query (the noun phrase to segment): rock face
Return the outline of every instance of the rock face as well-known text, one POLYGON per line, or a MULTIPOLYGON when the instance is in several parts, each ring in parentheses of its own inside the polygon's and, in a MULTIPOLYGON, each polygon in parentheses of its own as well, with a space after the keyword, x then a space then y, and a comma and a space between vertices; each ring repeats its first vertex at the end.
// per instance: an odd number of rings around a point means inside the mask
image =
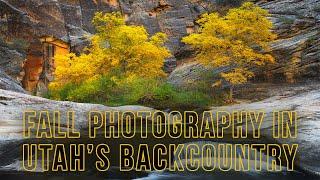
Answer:
MULTIPOLYGON (((280 82, 288 82, 292 83, 298 80, 313 79, 319 77, 320 45, 320 14, 319 9, 320 5, 320 1, 316 0, 295 1, 283 0, 273 0, 271 1, 258 1, 258 5, 265 9, 269 10, 271 15, 270 19, 274 22, 274 30, 278 35, 278 40, 272 45, 273 53, 276 59, 277 63, 271 66, 264 72, 257 76, 264 80, 280 82)), ((193 63, 187 63, 181 67, 178 68, 170 75, 169 82, 178 86, 187 86, 187 82, 201 78, 201 74, 209 71, 208 69, 193 63), (189 71, 196 71, 199 73, 186 73, 189 71), (180 76, 185 73, 185 76, 180 76)))
POLYGON ((21 134, 22 126, 23 112, 27 110, 32 110, 39 111, 46 110, 50 112, 57 111, 61 111, 61 123, 66 125, 67 119, 66 115, 67 111, 71 110, 75 112, 76 125, 76 130, 85 129, 88 127, 88 122, 87 118, 90 111, 120 111, 118 112, 131 111, 135 112, 138 111, 148 111, 150 112, 155 111, 151 108, 140 106, 132 106, 112 107, 102 106, 104 105, 87 104, 68 102, 63 102, 50 100, 43 98, 38 97, 25 94, 8 91, 4 90, 0 90, 0 113, 1 111, 0 120, 0 139, 22 139, 22 132, 21 134))
MULTIPOLYGON (((250 103, 243 103, 231 106, 217 107, 213 107, 211 111, 215 112, 221 110, 229 112, 238 111, 258 111, 262 109, 266 112, 261 128, 262 130, 261 135, 267 138, 280 143, 299 144, 298 154, 297 156, 299 160, 296 163, 297 166, 308 172, 316 175, 320 175, 320 159, 319 155, 320 151, 319 145, 320 141, 319 135, 320 121, 320 111, 319 107, 320 101, 320 92, 319 87, 314 90, 306 91, 306 88, 296 87, 296 88, 284 90, 280 88, 276 90, 279 94, 270 98, 258 102, 250 103), (273 139, 272 135, 273 133, 273 111, 296 111, 298 119, 298 135, 296 139, 273 139), (297 93, 291 93, 293 92, 299 92, 297 93)), ((249 134, 253 131, 249 127, 249 134)))
MULTIPOLYGON (((193 22, 203 13, 208 11, 226 9, 240 4, 241 0, 234 1, 198 0, 141 0, 137 1, 131 0, 0 0, 0 33, 9 39, 22 38, 30 42, 29 51, 37 50, 34 54, 41 56, 43 54, 37 54, 42 48, 39 38, 46 36, 52 36, 67 42, 71 45, 71 50, 78 52, 88 43, 84 37, 95 32, 90 22, 95 12, 100 11, 106 12, 121 11, 129 24, 142 25, 152 34, 161 31, 168 35, 169 39, 166 45, 171 50, 174 57, 168 60, 166 67, 169 72, 175 68, 176 59, 192 58, 192 54, 186 54, 185 45, 180 42, 182 37, 196 30, 198 26, 193 22)), ((278 41, 272 45, 273 51, 278 63, 269 68, 268 74, 274 75, 272 79, 279 81, 293 82, 297 79, 312 79, 319 78, 320 42, 320 0, 270 0, 268 1, 256 1, 261 7, 269 10, 271 14, 270 18, 274 23, 274 29, 278 36, 278 41)), ((5 89, 0 91, 0 138, 12 142, 21 139, 22 126, 21 122, 23 109, 45 110, 60 110, 64 112, 69 109, 76 109, 77 129, 85 128, 87 123, 85 113, 92 109, 99 110, 153 110, 145 107, 135 106, 119 107, 115 108, 98 105, 53 101, 10 91, 25 92, 15 80, 21 75, 21 64, 25 58, 22 54, 12 49, 0 46, 0 89, 5 89)), ((278 95, 265 100, 253 103, 214 108, 212 110, 224 109, 229 111, 245 109, 249 110, 266 109, 267 115, 262 134, 269 137, 272 123, 271 117, 272 110, 296 110, 299 114, 299 137, 295 140, 288 143, 300 143, 299 154, 299 166, 308 172, 315 174, 320 174, 319 146, 320 142, 318 130, 320 117, 319 107, 320 103, 320 93, 319 89, 293 95, 278 95)), ((177 68, 169 77, 170 82, 178 86, 187 86, 202 79, 202 72, 210 73, 215 76, 226 69, 208 69, 195 63, 187 64, 177 68)), ((3 167, 14 163, 15 158, 8 161, 1 161, 0 166, 3 167)), ((0 152, 7 147, 3 145, 1 140, 0 145, 0 152)), ((1 160, 4 154, 0 153, 1 160)))
MULTIPOLYGON (((67 126, 67 111, 71 110, 75 112, 75 129, 85 131, 88 127, 88 111, 114 111, 125 112, 130 111, 134 112, 143 111, 153 112, 155 110, 147 107, 139 106, 106 107, 108 106, 89 104, 84 104, 68 102, 61 102, 49 100, 42 98, 20 93, 12 92, 13 91, 0 90, 0 167, 0 176, 2 176, 8 172, 10 172, 10 177, 17 175, 29 176, 23 173, 21 162, 21 150, 22 144, 26 141, 31 142, 35 139, 24 139, 22 135, 23 129, 23 125, 22 120, 24 111, 29 110, 41 111, 48 110, 50 113, 49 117, 52 117, 52 111, 60 111, 61 117, 60 121, 62 126, 62 129, 67 126)), ((111 176, 117 176, 117 173, 113 173, 111 168, 111 176)), ((106 138, 101 141, 105 143, 106 138)), ((93 167, 87 167, 90 169, 95 169, 93 167)), ((39 139, 34 141, 39 143, 39 139)), ((75 143, 74 138, 71 143, 75 143)), ((25 177, 28 179, 33 179, 30 177, 25 177)), ((35 172, 43 172, 38 170, 35 172)), ((65 141, 62 143, 69 143, 65 141)), ((83 141, 78 143, 84 143, 83 141)), ((90 170, 88 170, 90 176, 90 170)), ((19 179, 22 177, 16 177, 19 179)), ((121 175, 117 178, 122 177, 121 175)), ((1 80, 0 85, 1 87, 1 80)))
MULTIPOLYGON (((157 32, 164 32, 168 35, 169 39, 166 45, 171 50, 173 55, 180 53, 180 48, 184 45, 180 42, 181 38, 189 33, 194 32, 197 27, 194 22, 199 15, 217 6, 216 1, 200 1, 178 0, 155 0, 151 1, 147 0, 138 1, 126 0, 47 0, 45 1, 31 0, 26 1, 22 0, 0 0, 0 8, 3 9, 0 15, 4 17, 4 23, 0 25, 7 26, 8 32, 4 32, 9 36, 23 38, 31 42, 30 50, 34 42, 37 47, 39 38, 45 36, 52 36, 63 40, 70 43, 73 51, 80 51, 87 42, 84 38, 83 40, 84 35, 89 35, 94 32, 94 28, 92 27, 91 20, 95 12, 100 11, 104 12, 121 11, 129 24, 141 25, 145 26, 149 33, 153 34, 157 32)), ((166 70, 170 72, 175 68, 177 58, 173 57, 166 61, 166 70)))
POLYGON ((207 68, 195 62, 191 63, 190 63, 182 65, 176 68, 170 75, 168 79, 168 81, 176 86, 181 87, 185 87, 189 86, 193 83, 203 79, 203 75, 207 73, 211 73, 212 69, 207 68))
POLYGON ((26 92, 16 80, 12 79, 13 78, 9 76, 1 70, 0 71, 0 89, 2 89, 16 92, 25 93, 26 93, 26 92))
POLYGON ((15 77, 17 81, 21 80, 22 74, 20 73, 23 73, 23 64, 25 60, 25 55, 19 52, 14 49, 10 48, 6 46, 0 45, 0 67, 4 72, 12 77, 15 77))
POLYGON ((260 7, 267 9, 271 14, 271 19, 274 24, 274 29, 278 36, 278 41, 272 46, 274 54, 278 63, 276 66, 270 68, 271 74, 273 74, 275 78, 283 77, 290 82, 294 82, 296 79, 310 77, 319 77, 320 57, 320 1, 316 0, 306 0, 302 1, 296 0, 277 0, 273 1, 259 3, 260 7))
MULTIPOLYGON (((249 110, 254 111, 264 109, 266 113, 264 121, 261 127, 262 131, 262 136, 269 138, 269 144, 272 139, 272 112, 275 110, 282 111, 286 110, 297 111, 299 120, 298 131, 298 139, 279 139, 271 141, 274 143, 298 143, 299 147, 296 165, 302 172, 315 175, 319 175, 320 160, 318 155, 320 151, 319 145, 320 141, 319 136, 320 112, 319 108, 320 98, 320 91, 318 87, 314 90, 304 87, 297 87, 294 89, 289 89, 289 95, 286 91, 279 89, 280 94, 259 102, 251 103, 247 103, 221 107, 213 107, 210 109, 214 112, 220 110, 232 112, 233 111, 249 110)), ((0 171, 14 171, 21 170, 19 163, 19 152, 16 147, 24 142, 22 136, 23 129, 22 124, 22 112, 25 110, 44 110, 53 111, 59 110, 61 113, 61 121, 62 125, 66 125, 66 111, 71 110, 75 110, 76 129, 86 129, 88 125, 87 114, 90 110, 101 111, 118 111, 122 112, 130 110, 135 112, 138 111, 154 111, 154 109, 140 106, 108 107, 101 105, 73 103, 71 102, 60 102, 9 91, 0 90, 0 157, 3 161, 0 162, 0 171)), ((241 177, 249 177, 253 176, 264 178, 268 175, 275 176, 275 174, 266 171, 258 172, 249 172, 243 174, 239 172, 241 177)), ((281 175, 282 179, 288 178, 286 173, 279 172, 276 176, 281 175)), ((198 143, 202 143, 203 139, 199 139, 198 143)), ((234 173, 233 176, 238 176, 238 173, 234 173)), ((218 176, 225 177, 223 173, 218 176)), ((253 130, 249 128, 249 134, 253 130)))
MULTIPOLYGON (((44 1, 32 0, 0 0, 1 16, 10 18, 3 18, 1 25, 6 25, 8 30, 7 35, 14 37, 21 37, 28 40, 31 44, 30 48, 35 47, 39 44, 39 37, 46 36, 53 36, 63 40, 71 44, 71 50, 78 52, 88 43, 83 36, 94 32, 91 22, 95 12, 100 11, 106 12, 119 11, 124 15, 129 24, 141 25, 145 26, 149 33, 164 32, 168 35, 169 39, 166 45, 172 51, 173 57, 167 60, 165 68, 169 72, 174 71, 176 64, 176 59, 182 59, 186 58, 185 45, 180 41, 182 37, 198 29, 195 21, 202 13, 210 11, 223 11, 231 7, 237 6, 241 4, 242 0, 232 1, 217 1, 213 0, 207 1, 173 0, 155 0, 151 1, 147 0, 136 1, 128 0, 48 0, 44 1)), ((271 18, 275 25, 274 30, 279 36, 279 40, 273 45, 274 53, 278 63, 270 68, 269 75, 274 74, 273 80, 293 82, 297 79, 301 78, 318 77, 319 73, 319 10, 320 2, 317 0, 307 0, 303 1, 295 0, 274 0, 270 1, 256 1, 263 8, 270 10, 271 18)))

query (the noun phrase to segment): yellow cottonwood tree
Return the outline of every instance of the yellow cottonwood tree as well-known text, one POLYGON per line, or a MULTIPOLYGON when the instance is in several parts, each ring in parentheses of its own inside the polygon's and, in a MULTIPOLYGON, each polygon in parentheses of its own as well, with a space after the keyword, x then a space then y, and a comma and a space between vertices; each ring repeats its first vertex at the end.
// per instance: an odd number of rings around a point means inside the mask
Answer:
POLYGON ((250 69, 257 66, 262 66, 268 63, 273 63, 274 59, 270 53, 269 55, 269 45, 277 36, 271 32, 272 22, 266 18, 269 16, 267 11, 249 2, 247 2, 238 8, 230 9, 225 16, 221 16, 217 13, 205 14, 196 22, 201 26, 198 32, 183 38, 183 42, 190 45, 198 51, 196 58, 202 64, 214 67, 230 66, 230 70, 226 72, 221 73, 221 77, 230 83, 230 97, 232 100, 233 86, 245 83, 255 74, 250 69))
POLYGON ((144 27, 140 26, 126 25, 124 19, 120 13, 102 13, 98 12, 93 19, 93 25, 95 26, 97 33, 91 37, 91 45, 85 49, 87 50, 78 56, 76 54, 72 53, 62 56, 55 57, 56 66, 55 77, 55 81, 50 84, 50 88, 57 89, 68 83, 81 83, 81 82, 93 80, 104 75, 111 75, 115 79, 120 78, 124 78, 128 79, 138 77, 149 78, 153 78, 166 75, 162 70, 164 59, 170 57, 170 51, 163 45, 167 39, 165 33, 158 33, 150 37, 144 27))

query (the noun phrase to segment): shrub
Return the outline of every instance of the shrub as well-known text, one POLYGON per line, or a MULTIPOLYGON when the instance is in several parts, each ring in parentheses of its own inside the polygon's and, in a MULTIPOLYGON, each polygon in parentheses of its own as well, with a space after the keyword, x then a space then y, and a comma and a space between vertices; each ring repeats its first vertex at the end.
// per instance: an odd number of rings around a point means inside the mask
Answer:
POLYGON ((87 81, 81 84, 67 84, 57 90, 51 90, 47 95, 48 98, 59 100, 65 100, 86 103, 97 103, 112 106, 131 105, 136 104, 153 107, 159 109, 183 110, 187 110, 199 108, 204 108, 214 103, 214 98, 206 93, 206 92, 194 90, 179 90, 170 84, 158 79, 144 79, 140 78, 129 81, 123 79, 116 82, 110 77, 104 76, 95 80, 87 81))
POLYGON ((52 89, 48 92, 47 97, 52 99, 61 100, 73 101, 77 102, 90 103, 98 103, 105 104, 108 99, 109 99, 107 95, 111 93, 108 91, 111 91, 114 84, 109 78, 102 76, 102 77, 96 80, 90 80, 79 84, 73 83, 69 83, 58 89, 52 89))

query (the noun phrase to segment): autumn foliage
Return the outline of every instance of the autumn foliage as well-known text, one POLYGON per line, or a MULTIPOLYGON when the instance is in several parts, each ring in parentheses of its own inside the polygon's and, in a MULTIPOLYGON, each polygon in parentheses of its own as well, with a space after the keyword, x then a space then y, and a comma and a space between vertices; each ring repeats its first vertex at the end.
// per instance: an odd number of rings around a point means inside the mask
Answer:
POLYGON ((197 50, 197 54, 196 59, 201 63, 207 66, 216 67, 230 67, 228 71, 221 73, 221 77, 230 83, 231 87, 241 84, 246 83, 248 79, 254 76, 252 68, 265 65, 268 63, 273 63, 274 59, 270 53, 269 55, 269 44, 277 37, 271 32, 272 25, 271 21, 267 19, 268 15, 269 15, 267 11, 251 3, 244 3, 241 7, 232 9, 231 8, 225 16, 220 15, 217 13, 205 14, 196 22, 201 26, 198 33, 195 33, 183 38, 183 42, 190 45, 197 50))
MULTIPOLYGON (((96 34, 90 37, 91 43, 80 56, 73 53, 55 57, 56 66, 55 79, 50 85, 50 97, 55 99, 82 102, 100 103, 110 105, 139 104, 161 108, 189 107, 205 106, 212 102, 213 97, 208 84, 205 89, 201 87, 190 90, 177 88, 165 82, 165 74, 163 70, 164 60, 172 55, 164 45, 167 39, 166 34, 158 32, 151 37, 143 26, 126 25, 124 18, 120 13, 96 13, 92 22, 96 29, 96 34)), ((249 78, 254 77, 253 68, 275 62, 269 51, 269 44, 277 37, 271 32, 272 24, 267 18, 268 12, 251 3, 244 3, 241 7, 232 9, 223 17, 217 13, 205 14, 196 22, 200 25, 199 31, 181 39, 185 43, 191 45, 197 52, 196 60, 206 66, 217 67, 229 67, 227 71, 221 72, 221 77, 230 84, 231 100, 233 87, 247 82, 249 78)))
POLYGON ((86 53, 83 53, 78 56, 73 53, 67 55, 55 57, 56 64, 55 81, 51 83, 50 88, 53 89, 58 89, 69 83, 81 83, 87 81, 93 81, 103 76, 109 76, 116 82, 121 80, 128 81, 131 79, 143 77, 144 78, 152 78, 166 76, 162 69, 165 58, 170 57, 170 52, 163 45, 167 38, 164 33, 158 33, 150 37, 144 27, 140 26, 130 26, 125 24, 125 20, 120 13, 97 13, 93 20, 93 25, 96 27, 97 33, 91 37, 91 45, 86 49, 86 53))
POLYGON ((72 53, 62 56, 55 56, 56 65, 55 80, 50 85, 50 90, 47 96, 52 99, 82 102, 99 103, 114 106, 133 104, 140 104, 164 109, 177 107, 181 108, 185 106, 189 107, 196 107, 210 103, 210 99, 205 93, 192 92, 180 90, 165 82, 165 75, 163 68, 165 59, 171 56, 169 50, 163 45, 167 39, 165 33, 157 33, 150 37, 144 27, 140 26, 126 25, 124 19, 120 13, 97 13, 92 21, 97 33, 90 38, 91 42, 90 46, 86 48, 82 54, 78 55, 72 53))

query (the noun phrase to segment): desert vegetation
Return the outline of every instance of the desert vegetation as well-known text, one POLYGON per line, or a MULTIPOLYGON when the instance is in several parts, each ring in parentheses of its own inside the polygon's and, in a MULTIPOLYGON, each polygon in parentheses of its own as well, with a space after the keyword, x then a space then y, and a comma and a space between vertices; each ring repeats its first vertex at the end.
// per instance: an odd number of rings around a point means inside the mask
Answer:
POLYGON ((82 54, 78 55, 73 53, 55 57, 56 64, 55 79, 50 85, 50 90, 47 96, 53 99, 97 103, 109 105, 142 104, 162 109, 167 108, 196 108, 224 102, 222 97, 212 92, 212 87, 223 82, 229 83, 230 89, 228 98, 233 99, 233 89, 240 84, 247 83, 250 78, 254 76, 253 68, 266 65, 275 61, 269 52, 269 43, 275 39, 275 35, 271 32, 272 24, 267 18, 269 13, 252 3, 244 3, 241 7, 230 9, 226 15, 221 15, 217 13, 205 14, 196 22, 201 26, 198 31, 183 38, 182 41, 197 51, 196 61, 206 66, 216 67, 229 66, 229 70, 220 74, 221 78, 218 82, 200 87, 198 83, 193 85, 197 88, 187 89, 179 89, 166 82, 166 74, 163 70, 164 60, 171 56, 170 51, 164 45, 167 39, 166 33, 157 33, 151 36, 147 32, 143 26, 127 25, 123 16, 119 13, 97 13, 92 21, 97 33, 91 39, 91 43, 82 54))

